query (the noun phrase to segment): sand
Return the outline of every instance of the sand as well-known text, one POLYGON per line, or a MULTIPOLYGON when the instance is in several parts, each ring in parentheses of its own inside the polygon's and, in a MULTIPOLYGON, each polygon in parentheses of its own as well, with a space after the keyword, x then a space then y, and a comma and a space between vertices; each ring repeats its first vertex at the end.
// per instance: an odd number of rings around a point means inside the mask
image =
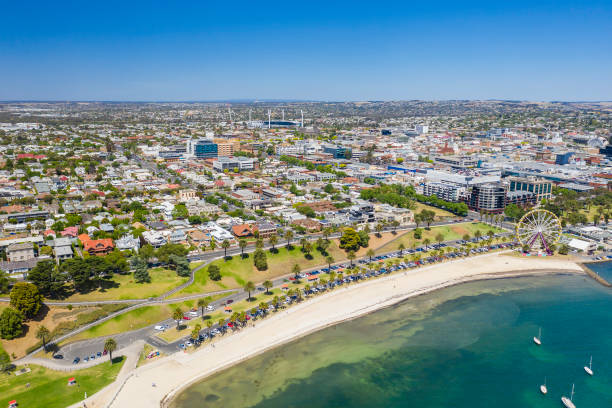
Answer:
POLYGON ((573 262, 554 258, 519 257, 497 254, 489 254, 435 265, 395 274, 336 289, 325 294, 313 297, 297 305, 275 313, 266 319, 255 322, 253 327, 249 327, 216 341, 214 345, 202 345, 199 350, 192 353, 177 353, 136 369, 87 400, 87 407, 153 407, 166 406, 173 396, 192 383, 267 350, 328 326, 390 306, 407 298, 459 283, 476 280, 528 275, 539 275, 553 273, 584 273, 580 266, 573 262))

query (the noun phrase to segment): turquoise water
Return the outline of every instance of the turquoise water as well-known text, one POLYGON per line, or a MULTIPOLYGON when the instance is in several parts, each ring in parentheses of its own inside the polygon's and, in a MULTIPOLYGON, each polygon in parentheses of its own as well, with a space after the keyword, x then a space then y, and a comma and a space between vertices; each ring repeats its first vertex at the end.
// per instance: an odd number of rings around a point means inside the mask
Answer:
POLYGON ((612 284, 612 261, 608 261, 605 262, 590 263, 586 265, 587 267, 598 274, 602 277, 608 282, 612 284))
POLYGON ((364 407, 475 408, 560 407, 560 396, 569 394, 572 383, 576 384, 575 402, 577 407, 612 408, 612 291, 587 278, 571 276, 510 279, 465 284, 409 300, 392 308, 323 330, 249 360, 190 387, 173 402, 175 408, 225 407, 300 408, 364 407), (588 377, 582 369, 591 354, 595 377, 588 377), (542 346, 538 347, 531 340, 542 327, 542 346), (545 397, 538 392, 546 376, 549 392, 545 397))

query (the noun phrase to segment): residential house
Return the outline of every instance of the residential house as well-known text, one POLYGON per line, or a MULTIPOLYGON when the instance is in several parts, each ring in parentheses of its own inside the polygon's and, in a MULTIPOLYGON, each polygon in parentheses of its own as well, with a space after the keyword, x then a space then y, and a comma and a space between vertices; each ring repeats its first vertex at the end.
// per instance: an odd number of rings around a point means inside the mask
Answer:
POLYGON ((116 248, 122 251, 127 250, 131 250, 137 252, 140 247, 140 243, 138 239, 133 237, 131 234, 126 234, 120 238, 115 241, 116 248))
POLYGON ((253 236, 254 232, 253 227, 251 224, 238 224, 240 225, 236 225, 232 226, 232 231, 235 236, 239 238, 241 238, 253 236))
POLYGON ((7 260, 12 262, 17 261, 26 261, 35 257, 34 248, 33 244, 30 241, 25 243, 17 243, 9 245, 6 249, 7 260))
POLYGON ((156 231, 144 231, 141 235, 141 242, 144 244, 148 244, 154 247, 154 248, 158 248, 162 246, 167 243, 166 239, 160 232, 156 231))
POLYGON ((255 227, 254 228, 258 233, 260 237, 266 239, 273 235, 275 235, 277 231, 277 229, 275 225, 270 223, 262 222, 261 223, 257 223, 255 227))
POLYGON ((71 238, 64 237, 60 238, 57 238, 50 242, 50 246, 53 248, 53 252, 55 257, 58 262, 65 259, 69 259, 73 257, 72 242, 70 239, 71 238))
POLYGON ((78 237, 83 245, 83 249, 91 255, 106 255, 114 249, 114 245, 113 240, 109 238, 101 239, 92 239, 86 234, 80 234, 78 237))

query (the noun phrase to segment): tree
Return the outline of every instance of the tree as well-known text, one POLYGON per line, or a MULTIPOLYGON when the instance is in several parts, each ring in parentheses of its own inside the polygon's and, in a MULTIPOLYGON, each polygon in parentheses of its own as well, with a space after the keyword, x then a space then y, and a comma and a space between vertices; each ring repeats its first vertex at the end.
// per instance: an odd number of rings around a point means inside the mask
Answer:
POLYGON ((117 348, 117 343, 114 338, 107 338, 104 344, 104 350, 108 352, 111 363, 113 362, 112 354, 117 348))
POLYGON ((185 205, 186 204, 179 204, 175 205, 173 210, 172 213, 173 218, 178 219, 183 219, 188 217, 189 215, 188 211, 185 205))
POLYGON ((334 262, 334 257, 330 255, 326 257, 325 258, 325 262, 327 262, 328 273, 329 271, 331 274, 331 264, 335 263, 334 262))
POLYGON ((272 246, 271 251, 271 252, 275 252, 276 250, 275 246, 278 242, 278 236, 275 234, 274 234, 270 236, 269 240, 269 244, 272 246))
POLYGON ((216 247, 216 243, 214 237, 211 237, 210 244, 209 244, 212 252, 213 251, 214 251, 216 247))
POLYGON ((350 266, 352 267, 353 265, 353 261, 356 257, 355 252, 351 250, 347 254, 347 259, 351 260, 350 261, 350 266))
POLYGON ((207 329, 208 327, 208 331, 210 334, 211 329, 213 325, 213 324, 212 320, 207 320, 206 323, 207 329))
POLYGON ((266 294, 270 294, 270 288, 274 287, 273 286, 273 283, 269 280, 267 280, 262 283, 263 287, 266 288, 266 294))
POLYGON ((300 241, 300 243, 302 251, 304 251, 304 248, 305 246, 308 242, 309 241, 305 238, 301 238, 300 241))
POLYGON ((373 256, 375 255, 375 251, 374 250, 370 248, 366 253, 366 254, 369 258, 369 261, 371 264, 373 256))
POLYGON ((381 232, 383 231, 384 227, 382 223, 377 223, 375 227, 376 232, 376 236, 380 238, 381 236, 381 232))
POLYGON ((7 373, 9 372, 12 366, 10 359, 10 357, 6 351, 0 348, 0 372, 7 373))
POLYGON ((244 258, 244 250, 247 246, 248 244, 246 240, 244 239, 240 239, 239 242, 239 246, 241 250, 241 257, 244 258))
POLYGON ((424 209, 420 212, 421 220, 427 224, 427 228, 429 228, 431 223, 434 221, 435 216, 435 212, 430 210, 424 209))
POLYGON ((422 222, 421 215, 417 213, 418 214, 414 214, 414 221, 416 225, 417 229, 418 229, 420 223, 422 222))
POLYGON ((144 259, 139 256, 133 256, 130 261, 132 267, 134 271, 134 278, 137 283, 147 283, 151 282, 151 278, 148 271, 148 264, 144 259))
POLYGON ((326 241, 329 241, 329 238, 332 232, 331 228, 329 227, 327 227, 323 229, 322 233, 326 241))
POLYGON ((42 341, 43 345, 43 348, 46 352, 46 342, 49 337, 50 333, 50 332, 44 325, 40 325, 42 326, 39 326, 36 332, 36 338, 42 341))
POLYGON ((285 233, 285 238, 287 241, 287 247, 289 248, 291 244, 291 240, 293 239, 293 231, 291 230, 287 230, 285 233))
POLYGON ((244 291, 248 293, 248 297, 247 300, 248 302, 251 298, 251 292, 255 290, 255 286, 253 282, 252 281, 248 281, 245 285, 244 287, 244 291))
POLYGON ((23 331, 23 317, 22 313, 15 309, 11 307, 6 307, 0 315, 0 338, 10 340, 20 336, 23 331))
POLYGON ((183 312, 180 307, 176 307, 173 312, 173 320, 175 320, 177 325, 177 331, 183 318, 183 312))
POLYGON ((230 243, 227 239, 223 241, 221 245, 224 250, 224 258, 227 258, 227 250, 230 246, 230 243))
POLYGON ((0 294, 7 293, 9 289, 9 287, 12 281, 9 277, 7 273, 1 270, 0 271, 0 294))
POLYGON ((475 237, 478 241, 482 236, 482 234, 480 230, 477 230, 474 234, 475 237))
POLYGON ((209 305, 211 298, 209 297, 205 297, 207 298, 202 298, 198 299, 197 304, 197 305, 200 309, 201 314, 202 318, 204 315, 204 309, 209 305))
POLYGON ((470 235, 466 233, 466 234, 463 235, 462 239, 465 241, 469 241, 471 239, 470 235))
POLYGON ((58 298, 64 293, 64 289, 66 282, 65 276, 58 271, 55 264, 52 260, 40 261, 28 274, 28 280, 37 286, 42 295, 52 298, 58 298))
POLYGON ((219 281, 221 278, 220 270, 219 266, 212 264, 208 266, 208 274, 210 279, 214 281, 219 281))
POLYGON ((191 270, 189 266, 189 262, 185 256, 170 255, 169 259, 169 263, 176 271, 177 275, 183 277, 190 276, 191 270))
POLYGON ((523 216, 524 212, 520 207, 513 203, 509 204, 508 204, 504 210, 504 214, 515 222, 523 216))
POLYGON ((439 245, 440 244, 444 241, 444 235, 441 233, 437 233, 435 237, 436 243, 437 241, 439 245))
POLYGON ((299 265, 295 263, 292 269, 292 273, 294 274, 296 282, 297 281, 299 281, 299 275, 301 271, 301 269, 299 265))
POLYGON ((193 330, 192 329, 191 337, 194 341, 198 340, 200 331, 201 331, 202 327, 199 323, 196 323, 193 330))
POLYGON ((425 246, 425 250, 429 249, 428 248, 428 246, 431 242, 429 238, 425 238, 423 241, 423 242, 425 246))
POLYGON ((311 253, 313 248, 311 243, 307 241, 304 245, 302 250, 303 250, 304 253, 306 258, 310 259, 311 257, 311 253))
POLYGON ((356 251, 361 247, 361 240, 359 234, 352 228, 345 228, 342 235, 340 239, 340 248, 344 249, 347 252, 351 250, 356 251))
POLYGON ((567 255, 569 252, 569 246, 565 244, 564 244, 560 246, 558 250, 558 253, 562 255, 567 255))
POLYGON ((13 287, 10 293, 10 305, 20 312, 27 319, 33 318, 37 314, 41 307, 43 298, 38 289, 34 284, 25 282, 17 282, 13 287))
POLYGON ((138 252, 140 257, 147 262, 154 257, 155 251, 155 249, 150 244, 146 244, 141 247, 138 252))
POLYGON ((413 235, 416 240, 420 240, 422 237, 423 230, 422 229, 417 227, 413 232, 413 235))
POLYGON ((405 250, 405 245, 402 243, 400 243, 398 247, 399 253, 400 258, 403 254, 403 250, 405 250))

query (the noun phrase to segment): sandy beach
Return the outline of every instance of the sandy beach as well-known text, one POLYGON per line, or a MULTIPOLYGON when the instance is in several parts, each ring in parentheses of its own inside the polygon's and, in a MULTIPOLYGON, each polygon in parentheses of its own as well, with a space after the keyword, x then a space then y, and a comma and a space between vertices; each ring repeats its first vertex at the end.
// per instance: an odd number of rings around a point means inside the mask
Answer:
POLYGON ((585 273, 578 264, 562 259, 514 256, 501 254, 488 254, 480 256, 424 267, 336 289, 323 295, 315 296, 285 310, 274 313, 268 318, 254 322, 254 326, 246 328, 234 334, 229 334, 214 343, 214 347, 209 344, 203 344, 198 351, 191 353, 177 353, 131 371, 121 373, 116 381, 87 400, 86 407, 153 407, 166 406, 173 396, 192 383, 265 351, 331 325, 387 307, 405 299, 445 287, 469 281, 528 275, 537 275, 553 273, 585 273))

